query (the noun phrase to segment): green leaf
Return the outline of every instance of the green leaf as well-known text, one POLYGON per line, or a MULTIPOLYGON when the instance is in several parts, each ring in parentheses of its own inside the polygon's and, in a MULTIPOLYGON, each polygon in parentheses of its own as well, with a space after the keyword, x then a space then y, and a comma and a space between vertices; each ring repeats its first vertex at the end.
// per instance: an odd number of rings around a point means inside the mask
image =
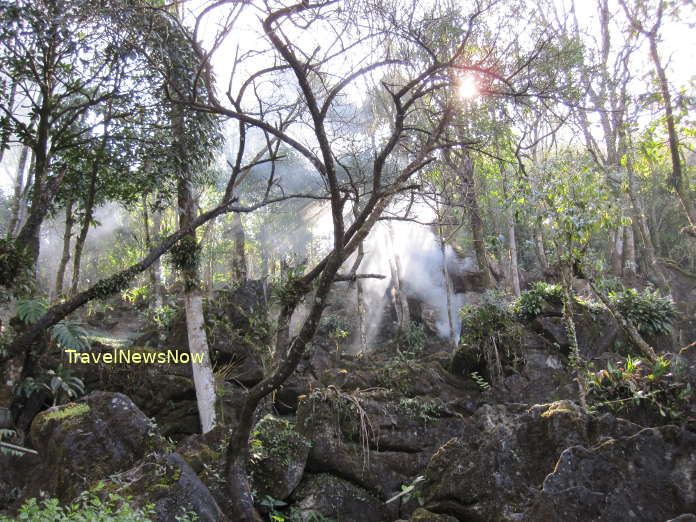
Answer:
POLYGON ((87 351, 91 348, 87 338, 87 332, 77 323, 65 320, 58 323, 51 328, 51 335, 62 349, 70 349, 80 351, 87 351))
POLYGON ((47 301, 43 299, 22 299, 17 301, 17 313, 20 319, 27 324, 34 324, 46 313, 49 307, 47 301))

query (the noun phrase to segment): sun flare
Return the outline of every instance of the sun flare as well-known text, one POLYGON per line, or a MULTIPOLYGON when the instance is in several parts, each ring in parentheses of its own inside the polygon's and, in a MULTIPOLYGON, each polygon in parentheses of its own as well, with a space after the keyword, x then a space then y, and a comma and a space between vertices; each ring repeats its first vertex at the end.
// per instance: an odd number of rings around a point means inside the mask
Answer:
POLYGON ((459 96, 463 99, 471 99, 477 97, 480 93, 480 92, 476 83, 476 79, 472 76, 466 76, 461 79, 459 84, 458 91, 459 96))

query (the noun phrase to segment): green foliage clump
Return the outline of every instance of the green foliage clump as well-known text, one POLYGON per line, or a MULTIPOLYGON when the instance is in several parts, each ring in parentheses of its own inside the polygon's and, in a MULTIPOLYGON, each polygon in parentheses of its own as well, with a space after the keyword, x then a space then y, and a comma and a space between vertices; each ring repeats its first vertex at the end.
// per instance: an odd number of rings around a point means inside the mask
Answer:
POLYGON ((30 499, 21 507, 17 517, 13 519, 0 515, 0 522, 10 522, 14 520, 38 522, 59 522, 78 521, 101 522, 147 522, 153 520, 155 516, 154 506, 150 505, 140 508, 131 507, 131 498, 125 498, 115 494, 110 494, 107 499, 103 500, 96 494, 103 488, 103 484, 99 484, 93 491, 83 492, 74 503, 62 507, 57 499, 48 499, 40 502, 34 498, 30 499))
POLYGON ((201 246, 198 242, 195 237, 189 235, 182 238, 168 251, 168 259, 173 268, 184 273, 195 273, 199 263, 201 250, 201 246))
POLYGON ((496 293, 489 292, 485 296, 482 303, 478 306, 468 305, 464 306, 460 311, 462 322, 462 329, 463 333, 462 340, 468 344, 477 344, 484 341, 492 335, 507 331, 514 322, 514 317, 511 311, 509 303, 504 300, 502 296, 496 293))
POLYGON ((479 387, 484 392, 490 389, 490 384, 476 371, 472 371, 470 375, 472 379, 479 387))
POLYGON ((410 322, 398 329, 396 337, 397 352, 401 358, 411 360, 415 359, 424 351, 426 336, 423 325, 414 322, 410 322))
POLYGON ((161 307, 153 309, 148 309, 146 313, 148 322, 154 326, 163 329, 168 328, 177 315, 179 310, 176 306, 166 304, 161 307))
POLYGON ((280 460, 284 464, 288 464, 290 455, 299 447, 309 444, 294 428, 294 426, 287 420, 267 415, 258 422, 252 434, 250 445, 250 458, 252 462, 258 462, 270 458, 275 458, 280 460))
MULTIPOLYGON (((9 440, 16 436, 16 430, 4 428, 0 428, 0 442, 4 439, 9 440)), ((17 451, 13 449, 0 446, 0 455, 13 456, 22 456, 24 452, 17 451)))
POLYGON ((642 335, 663 335, 669 333, 672 322, 676 315, 676 311, 670 297, 661 297, 657 290, 646 289, 642 292, 632 289, 622 289, 609 292, 608 297, 617 307, 624 317, 633 323, 642 335))
POLYGON ((445 412, 443 404, 439 401, 428 399, 424 399, 417 397, 412 398, 404 397, 399 400, 396 406, 396 413, 415 420, 421 420, 425 423, 442 417, 445 412))
POLYGON ((589 371, 586 380, 588 388, 587 401, 593 411, 605 409, 618 413, 643 404, 653 407, 663 416, 674 419, 683 417, 689 411, 688 400, 693 392, 690 384, 682 382, 679 378, 684 368, 660 356, 654 363, 649 364, 642 360, 628 356, 624 362, 615 367, 609 361, 606 368, 597 372, 589 371))
POLYGON ((505 368, 517 371, 519 363, 523 360, 519 348, 521 337, 521 326, 517 320, 512 303, 502 294, 495 292, 488 292, 478 306, 467 305, 459 311, 462 318, 462 332, 458 354, 471 361, 477 360, 485 363, 486 372, 492 383, 502 378, 505 368))
MULTIPOLYGON (((62 320, 54 325, 50 330, 51 336, 58 346, 63 349, 69 349, 79 351, 86 351, 91 348, 88 338, 88 334, 79 322, 68 320, 62 320)), ((29 325, 37 322, 49 311, 49 303, 44 299, 21 299, 17 301, 16 309, 18 317, 25 323, 29 325)))
POLYGON ((296 267, 290 267, 286 272, 284 278, 274 281, 272 294, 272 298, 276 300, 281 305, 292 305, 301 301, 308 291, 308 288, 301 283, 304 272, 304 265, 296 267))
POLYGON ((60 366, 55 370, 49 370, 38 377, 27 377, 15 385, 14 392, 18 397, 25 397, 27 399, 37 392, 43 390, 47 391, 53 399, 53 407, 65 399, 69 400, 76 398, 83 394, 85 389, 83 381, 80 378, 73 376, 71 371, 60 366))
POLYGON ((541 281, 532 284, 530 289, 523 291, 513 306, 513 314, 521 320, 532 321, 541 314, 545 303, 556 304, 561 304, 563 296, 563 292, 562 287, 558 284, 551 284, 541 281))

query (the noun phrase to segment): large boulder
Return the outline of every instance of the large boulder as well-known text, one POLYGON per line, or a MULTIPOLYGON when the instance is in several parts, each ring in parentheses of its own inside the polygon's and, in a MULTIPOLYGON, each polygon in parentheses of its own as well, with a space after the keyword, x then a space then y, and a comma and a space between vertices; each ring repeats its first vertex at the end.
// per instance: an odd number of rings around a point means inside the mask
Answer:
POLYGON ((31 426, 30 437, 31 445, 39 452, 40 462, 32 474, 26 497, 36 496, 43 492, 65 501, 71 500, 80 492, 88 488, 94 481, 131 468, 150 450, 158 448, 163 442, 150 420, 127 396, 118 393, 94 392, 78 401, 47 410, 36 416, 31 426))
MULTIPOLYGON (((308 464, 308 470, 315 472, 326 472, 343 477, 369 490, 385 501, 399 491, 402 485, 410 483, 426 466, 431 456, 441 444, 458 435, 465 420, 440 400, 421 398, 404 398, 385 391, 347 393, 331 387, 316 390, 309 396, 301 400, 297 415, 297 430, 311 441, 308 464)), ((398 505, 390 504, 390 509, 397 509, 398 505)))
POLYGON ((363 488, 345 480, 329 474, 323 473, 306 477, 297 489, 293 496, 295 517, 300 521, 309 521, 321 519, 329 519, 338 522, 383 522, 390 519, 383 503, 363 488))
POLYGON ((587 415, 571 401, 560 401, 550 404, 529 407, 525 405, 484 405, 463 426, 458 436, 447 443, 435 454, 428 465, 421 490, 427 508, 437 513, 445 513, 470 521, 512 520, 520 517, 529 506, 547 474, 552 472, 560 455, 566 448, 576 445, 590 445, 608 434, 628 435, 637 432, 640 427, 607 415, 597 420, 587 415))
POLYGON ((573 446, 563 451, 554 470, 543 480, 543 488, 527 517, 528 521, 542 520, 553 522, 593 521, 600 522, 621 520, 646 521, 666 520, 687 513, 696 513, 696 435, 671 425, 658 428, 645 429, 631 436, 608 440, 594 447, 573 446))
POLYGON ((252 460, 251 473, 252 485, 261 498, 268 496, 281 500, 286 499, 298 485, 303 475, 310 447, 310 442, 296 431, 291 423, 287 420, 267 415, 256 424, 253 431, 251 445, 252 460))
POLYGON ((171 453, 167 455, 151 454, 133 468, 110 478, 106 482, 106 491, 131 498, 133 503, 138 506, 154 505, 155 517, 156 522, 168 522, 176 520, 180 516, 190 513, 195 514, 197 520, 204 522, 215 522, 225 520, 223 513, 213 496, 188 463, 177 453, 171 453))

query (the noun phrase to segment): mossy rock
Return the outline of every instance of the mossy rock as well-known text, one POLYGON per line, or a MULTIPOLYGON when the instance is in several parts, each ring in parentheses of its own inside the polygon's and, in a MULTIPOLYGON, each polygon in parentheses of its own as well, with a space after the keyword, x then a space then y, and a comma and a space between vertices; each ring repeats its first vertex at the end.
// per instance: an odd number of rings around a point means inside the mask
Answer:
POLYGON ((352 483, 327 473, 321 473, 304 479, 293 495, 295 512, 298 519, 302 521, 316 520, 321 517, 340 522, 382 522, 390 519, 385 504, 364 489, 352 483))
POLYGON ((68 502, 95 481, 131 467, 142 458, 148 448, 161 447, 164 442, 150 421, 133 403, 127 396, 118 393, 94 392, 77 402, 64 405, 42 412, 34 419, 30 431, 30 443, 39 452, 40 462, 32 474, 27 493, 34 497, 42 491, 68 502))
POLYGON ((216 522, 224 518, 222 512, 210 491, 180 454, 174 452, 168 455, 154 454, 149 455, 135 467, 108 480, 105 489, 107 493, 116 493, 122 496, 131 497, 134 504, 140 507, 154 505, 155 522, 170 522, 187 513, 194 513, 200 522, 216 522))
POLYGON ((250 473, 253 487, 261 498, 267 495, 280 500, 286 499, 297 486, 302 478, 309 453, 310 447, 309 441, 295 430, 294 425, 285 419, 267 415, 260 420, 255 426, 251 443, 251 452, 252 464, 250 468, 250 473))

